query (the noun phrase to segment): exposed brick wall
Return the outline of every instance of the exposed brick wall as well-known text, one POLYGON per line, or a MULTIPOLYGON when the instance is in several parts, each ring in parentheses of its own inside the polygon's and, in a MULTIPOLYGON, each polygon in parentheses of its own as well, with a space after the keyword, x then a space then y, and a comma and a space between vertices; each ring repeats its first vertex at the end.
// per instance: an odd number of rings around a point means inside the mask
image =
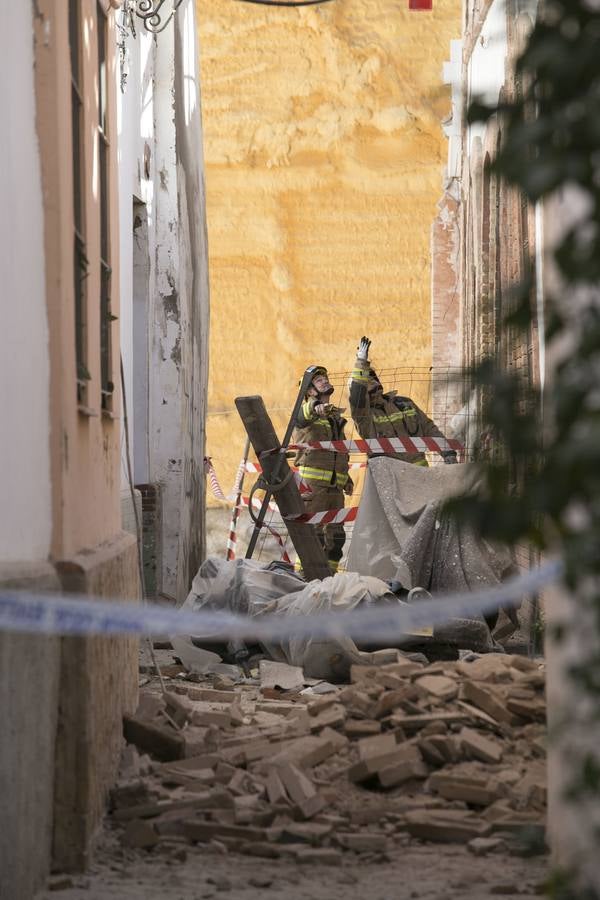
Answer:
POLYGON ((434 421, 446 432, 450 421, 463 404, 463 393, 460 375, 461 359, 460 328, 460 202, 457 189, 446 191, 438 206, 439 211, 432 227, 432 358, 434 368, 432 378, 432 413, 434 421))
MULTIPOLYGON (((453 359, 453 364, 466 370, 487 358, 494 357, 504 369, 519 376, 525 387, 535 386, 539 380, 539 339, 534 322, 525 332, 505 324, 506 315, 514 310, 517 299, 516 288, 526 277, 535 253, 535 212, 518 190, 498 180, 490 167, 503 137, 499 124, 491 119, 480 137, 475 138, 463 122, 463 148, 460 184, 452 187, 459 202, 452 203, 447 192, 442 199, 432 233, 433 276, 432 285, 433 367, 441 367, 453 359), (458 246, 454 246, 449 264, 449 234, 443 218, 450 216, 458 232, 458 246), (453 284, 458 286, 449 319, 449 293, 453 284)), ((523 86, 510 65, 523 43, 528 26, 528 17, 519 14, 513 0, 506 0, 508 51, 505 83, 500 93, 500 101, 508 101, 521 94, 523 86)), ((489 0, 470 0, 465 5, 463 43, 463 85, 468 85, 468 63, 490 5, 489 0)), ((482 410, 487 398, 484 388, 471 392, 468 410, 467 445, 474 446, 483 429, 482 410)), ((527 598, 521 612, 522 627, 515 638, 529 644, 536 635, 537 603, 527 598)), ((515 560, 520 569, 529 569, 537 560, 537 552, 526 544, 516 547, 515 560)), ((533 412, 534 398, 525 392, 521 413, 533 412)), ((528 476, 522 465, 514 475, 516 483, 528 476)), ((492 452, 502 455, 503 449, 496 445, 492 452)), ((442 401, 438 398, 438 417, 442 401)))

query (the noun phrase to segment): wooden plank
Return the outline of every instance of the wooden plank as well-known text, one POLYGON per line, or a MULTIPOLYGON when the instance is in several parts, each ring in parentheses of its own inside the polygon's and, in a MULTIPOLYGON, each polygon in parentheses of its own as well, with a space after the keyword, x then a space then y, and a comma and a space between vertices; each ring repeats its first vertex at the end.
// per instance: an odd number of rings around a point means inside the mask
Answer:
MULTIPOLYGON (((237 397, 235 403, 255 452, 262 466, 267 482, 279 468, 278 479, 280 483, 285 482, 280 490, 275 491, 273 496, 284 519, 288 516, 301 515, 305 512, 303 502, 287 461, 278 452, 268 453, 266 451, 279 450, 281 446, 263 402, 261 396, 237 397)), ((312 526, 287 519, 288 533, 301 562, 303 571, 307 580, 323 579, 331 575, 325 552, 312 526)))

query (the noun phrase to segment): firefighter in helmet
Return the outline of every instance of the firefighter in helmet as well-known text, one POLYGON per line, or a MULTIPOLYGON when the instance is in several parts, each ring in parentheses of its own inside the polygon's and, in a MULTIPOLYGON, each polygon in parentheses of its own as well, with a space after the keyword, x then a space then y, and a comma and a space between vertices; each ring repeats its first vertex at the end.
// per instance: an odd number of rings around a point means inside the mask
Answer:
MULTIPOLYGON (((401 437, 432 437, 444 439, 444 435, 431 419, 408 397, 400 396, 394 391, 385 392, 377 375, 368 358, 371 341, 366 337, 361 337, 354 368, 352 372, 349 389, 349 398, 351 414, 360 435, 363 439, 383 437, 388 438, 401 437)), ((429 465, 423 452, 408 452, 388 453, 374 451, 370 456, 388 455, 406 462, 422 466, 429 465)), ((445 463, 452 464, 458 462, 455 450, 448 450, 440 453, 445 463)))
MULTIPOLYGON (((307 513, 344 508, 344 494, 352 496, 353 483, 348 473, 348 455, 334 451, 311 448, 298 451, 295 460, 300 476, 311 491, 302 495, 307 513)), ((319 365, 315 371, 311 384, 306 394, 295 423, 293 443, 308 443, 320 441, 345 440, 344 428, 347 420, 342 417, 343 410, 330 403, 334 389, 329 380, 327 370, 319 365)), ((315 527, 325 551, 332 574, 336 572, 341 559, 345 540, 345 532, 342 524, 329 524, 315 527)))

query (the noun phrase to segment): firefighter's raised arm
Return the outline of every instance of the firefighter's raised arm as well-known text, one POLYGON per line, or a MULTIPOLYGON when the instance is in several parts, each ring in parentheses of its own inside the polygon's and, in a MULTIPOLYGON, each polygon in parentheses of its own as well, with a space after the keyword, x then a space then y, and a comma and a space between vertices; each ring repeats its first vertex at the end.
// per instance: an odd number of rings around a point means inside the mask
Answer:
POLYGON ((364 335, 360 340, 357 350, 357 354, 349 385, 349 400, 351 415, 362 438, 371 437, 372 428, 370 402, 368 389, 371 369, 368 357, 371 341, 364 335))

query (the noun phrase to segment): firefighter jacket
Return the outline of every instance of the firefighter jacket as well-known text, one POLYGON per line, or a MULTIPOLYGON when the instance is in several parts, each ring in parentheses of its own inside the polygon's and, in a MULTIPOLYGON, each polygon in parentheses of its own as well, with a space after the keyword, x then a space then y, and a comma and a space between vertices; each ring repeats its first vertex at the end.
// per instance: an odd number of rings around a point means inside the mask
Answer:
MULTIPOLYGON (((345 489, 351 481, 348 472, 348 454, 329 450, 311 449, 297 451, 295 462, 298 467, 300 477, 312 485, 319 484, 326 487, 345 489)), ((314 409, 318 402, 315 398, 309 398, 303 402, 297 418, 293 439, 293 443, 306 443, 320 441, 345 440, 344 427, 347 421, 341 416, 342 411, 334 406, 327 417, 319 417, 314 409)))
MULTIPOLYGON (((350 410, 360 436, 364 439, 380 437, 429 437, 444 438, 443 434, 431 419, 408 397, 398 396, 395 392, 381 393, 373 400, 368 391, 369 375, 373 371, 368 361, 357 359, 352 374, 349 392, 350 410)), ((408 462, 426 466, 427 462, 424 453, 394 453, 386 454, 382 452, 369 454, 373 456, 386 455, 408 462)), ((447 451, 442 457, 451 457, 454 462, 457 456, 454 451, 447 451)))

